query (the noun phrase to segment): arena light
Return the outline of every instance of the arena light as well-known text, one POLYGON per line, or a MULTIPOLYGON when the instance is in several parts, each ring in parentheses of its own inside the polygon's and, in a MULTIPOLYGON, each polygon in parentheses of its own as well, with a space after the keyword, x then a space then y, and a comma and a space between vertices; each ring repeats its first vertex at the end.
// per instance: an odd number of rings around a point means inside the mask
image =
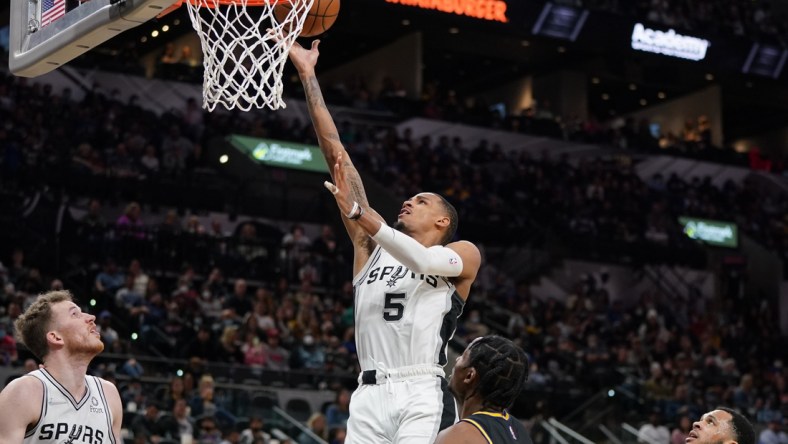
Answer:
POLYGON ((754 43, 742 68, 742 72, 746 74, 755 74, 776 79, 779 78, 788 59, 788 50, 782 48, 777 46, 754 43))
POLYGON ((543 8, 539 17, 535 23, 532 29, 533 34, 557 38, 571 41, 575 41, 580 33, 589 15, 587 10, 580 9, 547 3, 543 8))
POLYGON ((696 37, 682 35, 677 33, 674 29, 664 31, 647 28, 642 23, 636 23, 631 37, 631 47, 636 50, 696 61, 703 60, 711 43, 707 40, 696 37))
POLYGON ((222 154, 219 159, 220 164, 225 164, 228 162, 229 158, 230 157, 226 154, 222 154))

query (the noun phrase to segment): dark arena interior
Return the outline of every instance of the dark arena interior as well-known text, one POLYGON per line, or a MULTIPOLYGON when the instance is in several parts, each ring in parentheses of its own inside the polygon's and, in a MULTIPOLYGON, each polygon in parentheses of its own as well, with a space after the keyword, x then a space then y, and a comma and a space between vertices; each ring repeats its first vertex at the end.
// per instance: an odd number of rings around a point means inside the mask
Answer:
MULTIPOLYGON (((341 140, 362 176, 371 207, 392 223, 405 200, 423 190, 438 192, 456 207, 460 219, 456 238, 473 241, 482 253, 482 264, 448 347, 447 378, 457 357, 476 337, 499 334, 523 348, 530 364, 528 382, 509 411, 524 423, 534 442, 681 444, 703 413, 727 405, 748 417, 761 444, 788 443, 788 25, 787 0, 342 0, 339 17, 321 39, 317 75, 341 140)), ((123 440, 127 443, 240 443, 343 444, 350 395, 358 386, 353 287, 353 248, 332 195, 322 186, 328 178, 297 72, 289 61, 283 71, 284 110, 203 110, 203 50, 184 7, 124 32, 49 73, 32 79, 13 75, 8 66, 10 14, 4 5, 0 13, 0 304, 0 384, 37 368, 38 362, 14 333, 14 322, 42 292, 67 288, 83 310, 95 315, 105 349, 90 364, 89 373, 116 383, 123 403, 123 440)), ((90 2, 68 0, 66 17, 90 2)))

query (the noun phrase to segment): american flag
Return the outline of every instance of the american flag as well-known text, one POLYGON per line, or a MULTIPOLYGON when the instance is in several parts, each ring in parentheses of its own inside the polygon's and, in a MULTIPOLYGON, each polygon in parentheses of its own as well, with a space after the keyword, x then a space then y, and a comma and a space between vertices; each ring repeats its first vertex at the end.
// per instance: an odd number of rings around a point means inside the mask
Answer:
POLYGON ((66 0, 42 0, 41 19, 41 27, 46 26, 64 15, 66 11, 66 0))

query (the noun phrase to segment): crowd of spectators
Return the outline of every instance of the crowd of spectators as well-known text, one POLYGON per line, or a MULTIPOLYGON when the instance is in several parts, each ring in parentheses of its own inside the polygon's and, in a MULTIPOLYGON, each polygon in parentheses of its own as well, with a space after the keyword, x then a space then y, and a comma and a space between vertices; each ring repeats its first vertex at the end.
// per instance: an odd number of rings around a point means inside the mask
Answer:
MULTIPOLYGON (((91 200, 77 226, 84 266, 92 274, 87 292, 94 301, 107 349, 116 353, 157 353, 193 362, 215 361, 260 371, 302 369, 323 375, 353 375, 356 371, 349 261, 330 225, 314 241, 297 225, 270 245, 258 237, 258 223, 238 223, 232 231, 221 223, 166 210, 148 216, 145 204, 133 203, 108 218, 100 200, 91 200), (124 339, 137 332, 137 341, 124 339)), ((624 245, 620 251, 684 248, 687 244, 676 221, 679 214, 734 221, 761 244, 785 256, 788 249, 786 200, 747 182, 714 187, 709 180, 656 175, 645 181, 636 175, 627 157, 580 161, 510 152, 485 142, 469 149, 460 139, 415 140, 408 134, 342 123, 339 134, 358 164, 401 198, 424 189, 438 190, 458 206, 464 226, 497 226, 503 231, 534 227, 572 236, 574 240, 624 245)), ((517 307, 503 333, 517 339, 532 356, 531 389, 553 390, 576 385, 596 390, 612 383, 622 384, 670 420, 682 415, 694 418, 710 404, 731 403, 765 424, 773 420, 788 400, 772 303, 739 305, 741 300, 728 294, 724 307, 698 306, 699 301, 668 301, 647 293, 634 302, 609 301, 602 282, 582 282, 567 303, 530 298, 527 284, 497 276, 476 288, 482 299, 504 307, 517 307)), ((249 120, 203 115, 193 102, 162 118, 96 92, 77 105, 68 95, 6 77, 0 84, 2 185, 22 190, 50 179, 39 172, 64 169, 75 175, 97 175, 151 182, 163 177, 187 179, 196 168, 203 168, 200 145, 208 135, 232 132, 310 142, 315 135, 302 123, 255 115, 249 120)), ((0 271, 3 286, 0 348, 2 363, 17 363, 20 359, 13 337, 12 322, 39 292, 65 285, 48 271, 26 261, 24 246, 14 251, 0 271)), ((200 432, 209 435, 233 421, 233 411, 216 398, 207 374, 191 374, 194 395, 185 396, 200 432)), ((183 419, 182 403, 161 404, 138 397, 140 388, 129 382, 123 400, 145 415, 160 417, 159 407, 183 419)), ((473 307, 460 326, 460 335, 468 338, 495 330, 483 322, 488 313, 483 305, 473 307)), ((144 367, 129 359, 113 371, 131 379, 146 375, 144 367)), ((319 436, 340 429, 329 416, 309 421, 319 436)), ((246 430, 224 430, 241 436, 246 430)))
POLYGON ((556 3, 568 4, 572 6, 605 10, 626 15, 680 29, 708 33, 724 34, 754 38, 759 40, 763 38, 776 38, 785 43, 788 36, 788 19, 779 6, 775 8, 772 1, 765 0, 748 2, 732 2, 709 0, 643 0, 634 2, 614 0, 560 0, 556 3))

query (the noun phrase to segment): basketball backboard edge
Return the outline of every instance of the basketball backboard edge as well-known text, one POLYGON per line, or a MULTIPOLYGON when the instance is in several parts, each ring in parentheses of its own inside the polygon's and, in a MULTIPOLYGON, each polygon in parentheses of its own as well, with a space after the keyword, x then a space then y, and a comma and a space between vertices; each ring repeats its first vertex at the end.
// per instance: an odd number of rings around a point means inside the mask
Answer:
POLYGON ((26 77, 37 77, 53 70, 126 30, 133 28, 155 17, 174 4, 178 0, 92 0, 82 4, 43 28, 40 28, 41 0, 11 0, 9 52, 9 68, 14 75, 26 77))

